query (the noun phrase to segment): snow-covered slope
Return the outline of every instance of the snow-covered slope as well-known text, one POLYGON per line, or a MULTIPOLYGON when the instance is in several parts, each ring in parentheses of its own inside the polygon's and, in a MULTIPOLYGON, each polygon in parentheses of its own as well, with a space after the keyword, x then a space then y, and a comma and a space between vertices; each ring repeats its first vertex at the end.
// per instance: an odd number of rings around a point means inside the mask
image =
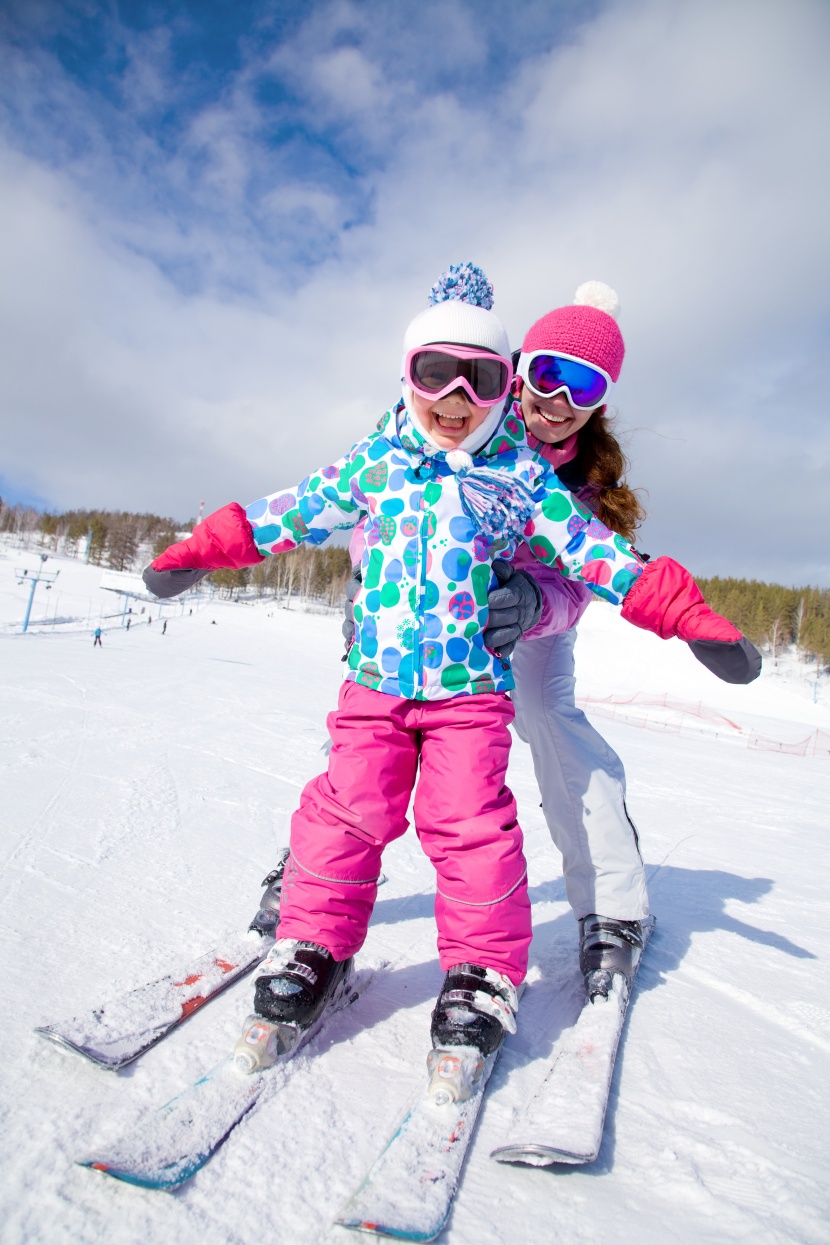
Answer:
MULTIPOLYGON (((176 1195, 153 1194, 117 1184, 72 1164, 92 1143, 116 1134, 225 1054, 250 1006, 250 987, 236 985, 123 1075, 110 1076, 46 1046, 30 1030, 162 972, 247 924, 257 905, 260 881, 284 843, 300 786, 324 765, 325 714, 334 705, 341 671, 338 618, 218 602, 158 625, 106 630, 103 650, 93 650, 85 618, 95 614, 96 571, 74 565, 65 586, 93 603, 77 623, 0 638, 2 809, 0 1048, 0 1212, 4 1242, 219 1245, 264 1239, 292 1244, 353 1239, 330 1224, 423 1077, 431 1005, 441 980, 434 947, 431 871, 412 833, 392 847, 363 961, 390 964, 365 995, 296 1065, 285 1092, 255 1109, 203 1173, 176 1195)), ((690 710, 631 711, 628 720, 594 719, 624 758, 659 925, 643 967, 621 1054, 601 1159, 584 1171, 500 1167, 487 1157, 539 1080, 539 1062, 576 1007, 575 929, 524 745, 516 744, 511 773, 526 833, 541 980, 525 994, 518 1032, 497 1068, 445 1239, 449 1245, 616 1241, 642 1244, 827 1241, 830 1069, 828 804, 830 759, 749 748, 752 729, 786 742, 830 730, 830 712, 796 676, 768 674, 747 690, 719 684, 677 643, 662 644, 596 605, 585 616, 579 642, 580 696, 639 694, 702 703, 738 727, 718 731, 690 710), (557 966, 571 971, 568 988, 553 998, 545 987, 557 966)), ((13 556, 0 562, 0 621, 14 622, 23 593, 12 579, 13 556)))

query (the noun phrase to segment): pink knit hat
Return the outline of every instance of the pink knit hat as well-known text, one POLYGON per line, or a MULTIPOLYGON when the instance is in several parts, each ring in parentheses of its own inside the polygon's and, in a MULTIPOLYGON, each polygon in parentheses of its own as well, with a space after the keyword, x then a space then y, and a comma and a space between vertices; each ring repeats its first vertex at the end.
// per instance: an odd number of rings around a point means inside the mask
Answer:
POLYGON ((522 354, 527 355, 544 350, 570 355, 603 369, 615 383, 619 376, 625 352, 624 342, 615 318, 619 310, 619 300, 616 292, 602 282, 590 281, 580 286, 575 295, 573 304, 556 309, 548 313, 533 324, 526 335, 522 347, 522 354))

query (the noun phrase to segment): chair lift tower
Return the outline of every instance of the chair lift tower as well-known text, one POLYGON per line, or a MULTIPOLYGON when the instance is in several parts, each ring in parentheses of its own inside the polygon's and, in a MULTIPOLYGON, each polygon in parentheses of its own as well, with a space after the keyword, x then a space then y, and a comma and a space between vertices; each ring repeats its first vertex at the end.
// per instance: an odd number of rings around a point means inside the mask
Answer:
POLYGON ((29 624, 31 611, 36 587, 41 582, 46 583, 47 590, 51 588, 61 572, 46 573, 44 569, 44 563, 49 559, 47 554, 39 554, 41 566, 30 573, 28 568, 16 570, 18 584, 29 583, 30 589, 21 633, 26 633, 29 624))

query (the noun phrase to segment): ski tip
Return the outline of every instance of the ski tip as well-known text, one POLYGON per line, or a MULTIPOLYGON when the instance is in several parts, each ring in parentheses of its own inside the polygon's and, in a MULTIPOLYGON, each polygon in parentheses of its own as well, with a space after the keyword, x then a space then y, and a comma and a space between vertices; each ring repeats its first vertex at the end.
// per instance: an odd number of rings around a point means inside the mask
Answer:
POLYGON ((375 1224, 371 1222, 354 1218, 344 1214, 334 1219, 334 1225, 344 1227, 353 1230, 376 1234, 380 1234, 380 1228, 375 1224))
POLYGON ((48 1041, 53 1045, 63 1050, 78 1054, 84 1053, 80 1047, 62 1034, 57 1030, 49 1026, 37 1027, 32 1031, 37 1035, 48 1041))
POLYGON ((47 1026, 33 1028, 34 1034, 44 1039, 60 1049, 68 1051, 72 1053, 79 1053, 78 1048, 58 1032, 47 1026))
POLYGON ((100 1052, 83 1047, 52 1028, 47 1026, 34 1028, 33 1032, 47 1041, 53 1046, 64 1052, 82 1059, 105 1071, 116 1072, 131 1062, 137 1056, 133 1055, 126 1059, 115 1059, 100 1052))
POLYGON ((438 1229, 420 1230, 413 1228, 409 1229, 396 1227, 379 1222, 360 1219, 345 1212, 333 1220, 335 1225, 379 1236, 384 1236, 397 1240, 424 1243, 431 1242, 439 1236, 445 1225, 445 1220, 438 1229))
POLYGON ((110 1175, 116 1178, 121 1178, 120 1174, 117 1169, 111 1167, 108 1163, 92 1158, 76 1160, 76 1165, 87 1169, 96 1171, 106 1175, 110 1175))
POLYGON ((76 1165, 95 1171, 112 1178, 137 1187, 160 1191, 172 1191, 176 1189, 188 1179, 192 1173, 174 1176, 165 1176, 161 1174, 141 1173, 121 1168, 102 1160, 91 1157, 76 1160, 76 1165))
POLYGON ((597 1159, 597 1154, 579 1154, 534 1144, 514 1144, 497 1148, 491 1152, 490 1157, 498 1162, 507 1163, 514 1163, 539 1167, 561 1164, 572 1166, 589 1164, 597 1159))

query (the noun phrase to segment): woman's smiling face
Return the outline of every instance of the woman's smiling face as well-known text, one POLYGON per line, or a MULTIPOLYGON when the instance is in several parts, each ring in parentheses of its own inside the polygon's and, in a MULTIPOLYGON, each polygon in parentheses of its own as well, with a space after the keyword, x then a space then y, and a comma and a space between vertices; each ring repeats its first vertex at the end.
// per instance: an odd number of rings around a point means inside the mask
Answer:
POLYGON ((523 419, 528 430, 540 441, 547 444, 556 444, 565 440, 584 426, 595 412, 578 410, 571 406, 564 391, 551 398, 539 398, 527 385, 523 383, 521 393, 521 404, 523 419))

